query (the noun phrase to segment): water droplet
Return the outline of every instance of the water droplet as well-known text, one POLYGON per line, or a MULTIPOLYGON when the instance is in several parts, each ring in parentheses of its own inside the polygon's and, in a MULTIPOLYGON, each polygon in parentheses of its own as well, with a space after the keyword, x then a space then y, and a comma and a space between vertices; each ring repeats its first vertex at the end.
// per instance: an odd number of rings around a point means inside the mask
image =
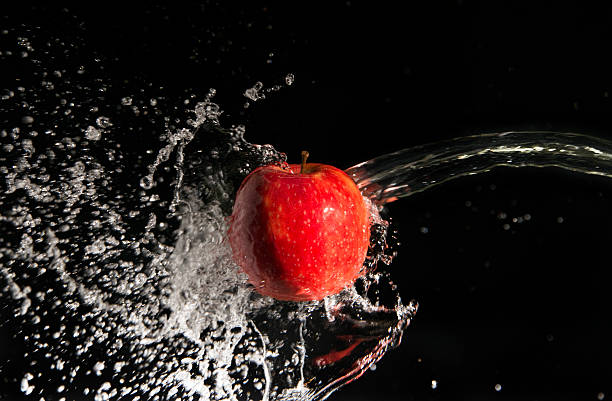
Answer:
POLYGON ((148 231, 152 230, 155 227, 157 219, 155 214, 153 213, 151 213, 149 217, 149 219, 146 225, 145 229, 148 231))
POLYGON ((31 394, 35 387, 29 384, 29 380, 33 379, 35 377, 30 373, 26 373, 22 379, 20 385, 20 390, 26 395, 27 395, 31 394))
POLYGON ((92 126, 88 126, 85 131, 85 138, 89 140, 96 141, 100 139, 101 137, 101 131, 96 128, 92 126))
POLYGON ((295 79, 294 74, 292 73, 290 73, 286 75, 285 79, 285 83, 289 86, 290 86, 294 83, 295 79))
POLYGON ((265 98, 264 94, 259 91, 261 91, 263 87, 263 83, 259 81, 257 82, 256 82, 254 86, 244 91, 244 96, 253 101, 257 101, 265 98))
POLYGON ((93 366, 93 370, 97 376, 101 376, 102 375, 102 371, 105 369, 105 365, 104 362, 100 361, 99 361, 93 366))
POLYGON ((109 118, 107 117, 101 116, 96 119, 96 124, 101 128, 107 128, 111 126, 112 124, 109 118))
POLYGON ((105 252, 106 248, 106 246, 103 238, 99 238, 90 245, 85 246, 85 253, 88 254, 101 254, 105 252))
POLYGON ((147 175, 140 180, 140 186, 144 189, 151 189, 153 185, 153 177, 149 175, 147 175))

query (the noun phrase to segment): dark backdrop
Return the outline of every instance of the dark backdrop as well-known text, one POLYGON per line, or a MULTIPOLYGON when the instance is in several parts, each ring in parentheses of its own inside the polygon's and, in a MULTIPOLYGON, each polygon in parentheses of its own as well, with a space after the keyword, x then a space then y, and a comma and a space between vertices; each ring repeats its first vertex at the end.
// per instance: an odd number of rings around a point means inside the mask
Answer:
MULTIPOLYGON (((411 2, 210 2, 132 3, 85 2, 67 7, 20 5, 6 12, 3 22, 31 24, 53 33, 78 36, 84 46, 101 55, 109 78, 134 91, 141 85, 158 84, 167 98, 203 97, 212 86, 225 113, 224 122, 245 123, 249 142, 272 144, 296 162, 301 149, 309 149, 312 160, 347 167, 381 154, 415 145, 468 134, 523 129, 573 131, 612 139, 611 8, 604 6, 593 7, 579 1, 501 2, 497 1, 411 2), (282 83, 289 72, 295 74, 295 84, 245 108, 242 92, 260 80, 267 87, 282 83)), ((405 300, 415 298, 421 307, 398 349, 389 352, 373 371, 334 394, 331 400, 552 400, 567 399, 594 400, 612 397, 610 294, 608 290, 611 182, 606 179, 547 169, 501 169, 487 174, 458 180, 390 205, 388 211, 402 243, 391 270, 405 300)))

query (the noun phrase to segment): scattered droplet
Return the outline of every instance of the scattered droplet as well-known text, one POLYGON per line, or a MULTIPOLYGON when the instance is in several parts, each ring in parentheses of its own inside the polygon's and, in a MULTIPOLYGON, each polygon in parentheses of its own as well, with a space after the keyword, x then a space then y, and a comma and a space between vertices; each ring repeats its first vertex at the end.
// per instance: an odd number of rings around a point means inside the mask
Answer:
POLYGON ((151 189, 153 185, 153 177, 149 175, 146 176, 141 178, 140 182, 140 186, 144 189, 151 189))
POLYGON ((254 84, 254 86, 244 91, 244 96, 253 101, 257 101, 265 98, 265 96, 261 91, 263 87, 263 83, 259 81, 254 84))
POLYGON ((111 126, 112 124, 109 118, 107 117, 101 116, 96 119, 96 124, 101 128, 107 128, 111 126))
POLYGON ((100 139, 101 137, 101 131, 98 129, 92 126, 88 126, 85 131, 85 138, 92 141, 96 141, 100 139))
POLYGON ((294 74, 292 73, 290 73, 286 75, 285 80, 286 85, 290 86, 294 83, 295 79, 294 74))
POLYGON ((93 366, 93 370, 97 376, 101 376, 102 375, 102 371, 105 369, 105 365, 104 362, 100 361, 99 361, 93 366))

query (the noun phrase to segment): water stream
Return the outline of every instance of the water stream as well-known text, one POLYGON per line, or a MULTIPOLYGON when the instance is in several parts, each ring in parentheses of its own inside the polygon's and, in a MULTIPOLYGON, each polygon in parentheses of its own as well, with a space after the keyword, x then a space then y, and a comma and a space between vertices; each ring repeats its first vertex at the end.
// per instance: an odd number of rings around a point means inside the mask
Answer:
POLYGON ((414 147, 383 155, 348 168, 346 172, 357 182, 364 194, 380 205, 423 191, 452 179, 485 172, 499 166, 514 167, 558 167, 564 169, 608 177, 612 177, 612 143, 606 140, 579 134, 542 131, 521 131, 483 134, 456 138, 448 140, 414 147))

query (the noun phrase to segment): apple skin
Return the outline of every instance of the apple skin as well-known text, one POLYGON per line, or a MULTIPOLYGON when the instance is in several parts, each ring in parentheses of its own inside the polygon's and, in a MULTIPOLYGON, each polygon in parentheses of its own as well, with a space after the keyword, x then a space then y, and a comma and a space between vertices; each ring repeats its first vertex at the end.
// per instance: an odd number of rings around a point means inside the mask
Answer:
POLYGON ((329 165, 309 163, 302 169, 296 164, 283 167, 274 165, 257 168, 246 177, 239 188, 231 217, 228 234, 234 260, 248 276, 249 281, 260 294, 287 301, 303 301, 320 300, 329 295, 337 293, 360 277, 369 244, 370 231, 369 210, 357 186, 351 178, 341 170, 329 165))

